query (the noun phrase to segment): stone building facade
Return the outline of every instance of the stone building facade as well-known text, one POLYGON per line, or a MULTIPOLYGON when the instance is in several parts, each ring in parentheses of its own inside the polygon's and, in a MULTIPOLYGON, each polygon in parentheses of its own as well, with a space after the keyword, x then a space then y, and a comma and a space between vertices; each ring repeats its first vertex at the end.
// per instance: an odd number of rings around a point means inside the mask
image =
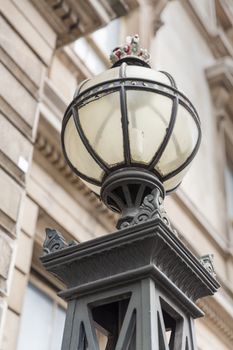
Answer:
POLYGON ((62 232, 67 239, 74 239, 81 242, 113 231, 117 219, 66 166, 60 147, 60 132, 62 116, 67 105, 71 100, 77 84, 108 66, 106 47, 110 50, 128 34, 139 33, 143 45, 150 50, 153 58, 153 67, 170 72, 174 77, 179 88, 183 90, 197 109, 201 118, 203 134, 201 149, 182 185, 176 193, 168 197, 165 204, 170 218, 180 237, 196 256, 213 253, 217 277, 222 287, 216 296, 202 300, 199 305, 207 315, 196 322, 197 341, 199 350, 229 350, 233 348, 233 94, 233 0, 78 0, 0 0, 0 136, 0 350, 54 350, 59 348, 66 304, 55 295, 61 285, 44 271, 39 262, 45 227, 52 227, 62 232))

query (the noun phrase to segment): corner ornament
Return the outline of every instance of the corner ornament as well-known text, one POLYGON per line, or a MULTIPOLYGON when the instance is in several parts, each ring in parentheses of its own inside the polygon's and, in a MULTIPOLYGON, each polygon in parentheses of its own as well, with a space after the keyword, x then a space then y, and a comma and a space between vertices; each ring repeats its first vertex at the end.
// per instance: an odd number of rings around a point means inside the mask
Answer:
POLYGON ((200 263, 204 266, 205 269, 209 272, 212 277, 216 278, 216 274, 214 269, 213 260, 214 257, 213 254, 209 254, 205 255, 199 258, 200 263))
POLYGON ((70 241, 72 242, 67 243, 61 233, 60 233, 54 229, 47 228, 45 229, 46 233, 46 237, 43 245, 43 249, 44 255, 50 254, 63 249, 77 244, 75 241, 70 241))

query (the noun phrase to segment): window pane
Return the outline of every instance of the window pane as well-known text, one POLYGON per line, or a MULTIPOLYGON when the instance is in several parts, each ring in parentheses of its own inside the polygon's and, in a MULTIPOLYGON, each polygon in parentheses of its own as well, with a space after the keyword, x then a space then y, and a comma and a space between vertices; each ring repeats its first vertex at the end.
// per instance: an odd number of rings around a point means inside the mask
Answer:
POLYGON ((25 301, 23 306, 19 336, 19 340, 17 350, 56 350, 61 349, 65 318, 65 310, 57 306, 55 302, 37 288, 29 283, 25 297, 25 301))
POLYGON ((93 33, 91 36, 103 52, 108 56, 109 56, 111 50, 119 45, 120 22, 120 20, 118 19, 114 19, 116 20, 111 21, 108 25, 103 28, 100 29, 93 33))
POLYGON ((97 54, 85 38, 81 38, 75 42, 74 46, 74 50, 79 57, 85 62, 85 64, 88 68, 93 74, 97 74, 100 73, 106 69, 106 67, 104 63, 97 54))
POLYGON ((51 350, 60 350, 61 348, 63 334, 65 323, 65 317, 66 315, 65 310, 59 307, 56 310, 52 337, 52 343, 51 350))
POLYGON ((92 73, 95 75, 99 74, 107 69, 106 64, 103 59, 103 54, 107 58, 113 48, 119 45, 120 21, 121 20, 117 19, 112 21, 106 26, 98 30, 90 35, 89 38, 81 38, 77 40, 74 44, 74 51, 81 59, 92 73), (95 45, 92 45, 92 40, 95 45))
POLYGON ((39 290, 30 284, 29 285, 26 294, 22 312, 18 346, 16 350, 50 350, 50 339, 52 331, 53 305, 53 301, 49 298, 39 290))

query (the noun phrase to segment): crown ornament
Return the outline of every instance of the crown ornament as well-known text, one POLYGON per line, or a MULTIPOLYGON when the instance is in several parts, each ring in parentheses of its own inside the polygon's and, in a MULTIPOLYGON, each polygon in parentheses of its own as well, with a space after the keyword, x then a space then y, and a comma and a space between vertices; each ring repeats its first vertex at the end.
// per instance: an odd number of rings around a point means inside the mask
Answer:
POLYGON ((133 36, 127 36, 126 39, 126 43, 122 46, 116 47, 112 52, 110 56, 110 60, 114 66, 119 60, 120 60, 124 58, 130 57, 139 59, 143 61, 149 65, 151 56, 146 49, 141 48, 139 45, 140 40, 138 34, 137 34, 133 36))

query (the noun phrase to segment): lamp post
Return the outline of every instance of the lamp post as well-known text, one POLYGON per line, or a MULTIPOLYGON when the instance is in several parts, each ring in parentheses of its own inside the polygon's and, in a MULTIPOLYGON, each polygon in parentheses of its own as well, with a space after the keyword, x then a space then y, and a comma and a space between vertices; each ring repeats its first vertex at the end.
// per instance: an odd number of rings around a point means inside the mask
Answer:
POLYGON ((110 209, 121 214, 117 227, 119 231, 81 244, 67 243, 59 233, 50 229, 46 230, 47 235, 44 245, 45 254, 41 259, 45 268, 63 281, 67 287, 66 291, 60 292, 60 296, 68 301, 68 308, 62 350, 106 349, 129 350, 196 350, 193 320, 203 315, 202 311, 196 306, 195 301, 201 297, 214 294, 219 287, 214 275, 211 256, 206 256, 200 261, 183 245, 172 228, 163 206, 165 194, 175 190, 181 182, 199 147, 201 136, 200 122, 197 112, 186 96, 178 90, 174 80, 168 73, 153 71, 149 65, 149 53, 139 47, 138 35, 128 38, 125 46, 115 49, 111 56, 113 67, 96 77, 82 82, 65 114, 62 127, 62 144, 65 157, 69 165, 110 209), (105 335, 106 341, 104 347, 99 345, 96 329, 105 335))

